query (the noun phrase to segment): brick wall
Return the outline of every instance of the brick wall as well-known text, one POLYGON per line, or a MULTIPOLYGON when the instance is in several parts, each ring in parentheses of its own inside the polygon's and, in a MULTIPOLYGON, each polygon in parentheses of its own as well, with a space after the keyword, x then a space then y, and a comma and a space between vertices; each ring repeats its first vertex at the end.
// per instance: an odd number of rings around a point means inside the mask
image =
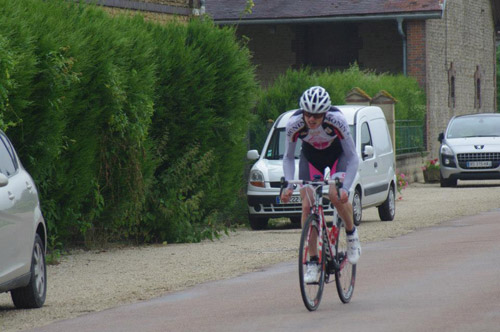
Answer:
POLYGON ((296 43, 302 41, 295 41, 295 34, 294 29, 291 25, 283 24, 277 25, 241 25, 238 29, 238 35, 244 39, 248 38, 248 45, 253 57, 252 62, 257 65, 256 74, 258 80, 265 86, 274 80, 278 75, 283 74, 289 67, 295 67, 296 61, 296 54, 293 48, 296 43))
POLYGON ((132 15, 139 13, 149 20, 152 20, 164 23, 170 20, 174 17, 178 17, 182 20, 185 20, 194 13, 192 9, 199 8, 199 4, 198 0, 135 0, 131 1, 125 0, 100 0, 100 3, 106 11, 112 14, 122 13, 132 15))
POLYGON ((169 14, 155 13, 153 12, 139 11, 124 9, 109 7, 102 7, 105 11, 112 15, 127 15, 131 16, 140 15, 144 17, 144 19, 162 24, 166 24, 166 23, 174 20, 179 21, 188 21, 188 16, 182 16, 169 14))
POLYGON ((426 44, 425 25, 425 21, 407 21, 406 24, 407 52, 407 75, 416 78, 419 84, 423 88, 425 88, 426 80, 426 44))
POLYGON ((495 112, 496 103, 496 72, 495 45, 491 4, 489 0, 457 0, 447 2, 445 14, 442 20, 437 19, 427 21, 425 34, 426 38, 427 70, 427 96, 428 110, 427 122, 428 148, 432 158, 437 157, 439 146, 437 139, 438 134, 444 131, 449 120, 452 116, 470 113, 495 112), (456 94, 455 107, 448 106, 449 87, 448 78, 448 71, 452 63, 455 70, 456 94), (474 108, 475 92, 475 84, 474 77, 478 64, 482 72, 481 86, 482 102, 480 108, 474 108))
POLYGON ((134 1, 141 2, 150 3, 166 5, 176 6, 185 7, 189 7, 190 3, 190 0, 136 0, 134 1))

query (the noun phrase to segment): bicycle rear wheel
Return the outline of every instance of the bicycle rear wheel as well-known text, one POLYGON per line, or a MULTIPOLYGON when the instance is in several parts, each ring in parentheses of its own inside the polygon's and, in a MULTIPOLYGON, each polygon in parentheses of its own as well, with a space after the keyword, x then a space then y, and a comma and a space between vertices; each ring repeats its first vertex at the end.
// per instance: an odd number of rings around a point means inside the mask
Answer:
POLYGON ((339 232, 338 238, 336 244, 336 253, 337 261, 339 264, 339 268, 335 272, 335 278, 337 290, 340 299, 343 303, 347 303, 351 300, 353 293, 355 284, 356 272, 356 265, 349 264, 347 257, 347 237, 345 231, 345 226, 343 221, 338 217, 337 224, 339 232))
POLYGON ((318 249, 319 247, 318 225, 316 220, 317 216, 311 214, 307 219, 304 225, 301 236, 299 251, 299 276, 301 293, 304 304, 309 311, 313 311, 317 309, 321 301, 325 280, 325 249, 321 250, 322 254, 320 261, 320 275, 318 281, 313 283, 306 283, 304 279, 308 262, 310 262, 309 248, 311 243, 312 243, 311 236, 316 238, 315 242, 318 249))

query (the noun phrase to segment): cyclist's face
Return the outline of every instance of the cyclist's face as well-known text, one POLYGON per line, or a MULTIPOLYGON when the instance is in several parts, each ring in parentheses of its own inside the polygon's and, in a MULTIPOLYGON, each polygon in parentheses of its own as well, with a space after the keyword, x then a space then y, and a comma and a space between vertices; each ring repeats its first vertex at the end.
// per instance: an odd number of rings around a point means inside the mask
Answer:
POLYGON ((321 124, 323 120, 324 116, 324 113, 320 114, 312 114, 304 111, 304 119, 307 125, 310 129, 314 129, 318 128, 321 124))

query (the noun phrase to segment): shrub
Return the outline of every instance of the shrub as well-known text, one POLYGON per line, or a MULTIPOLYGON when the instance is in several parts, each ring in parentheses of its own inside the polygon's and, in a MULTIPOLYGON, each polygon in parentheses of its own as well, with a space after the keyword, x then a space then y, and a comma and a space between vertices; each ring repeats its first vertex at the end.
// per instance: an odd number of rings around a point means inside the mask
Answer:
POLYGON ((97 7, 57 0, 40 1, 36 0, 16 1, 0 0, 0 126, 9 130, 9 135, 19 149, 20 156, 39 187, 43 212, 48 222, 52 243, 92 243, 120 239, 190 241, 212 236, 239 205, 243 176, 247 126, 256 86, 247 48, 236 42, 234 30, 227 28, 219 29, 209 21, 194 21, 187 24, 170 23, 165 27, 146 22, 140 17, 129 18, 118 16, 113 18, 97 7), (187 169, 194 165, 190 172, 198 175, 197 179, 176 180, 182 168, 187 169), (157 213, 155 208, 162 206, 167 212, 157 213), (169 142, 161 148, 162 156, 156 153, 163 142, 169 142), (165 202, 160 204, 152 198, 161 198, 165 202), (165 182, 170 187, 157 189, 165 182))
POLYGON ((356 64, 348 69, 343 71, 313 71, 308 68, 297 70, 289 70, 281 76, 267 89, 260 93, 251 129, 251 147, 259 149, 263 145, 266 135, 265 124, 268 119, 275 119, 280 114, 291 109, 298 108, 298 101, 303 91, 313 85, 322 85, 329 93, 333 104, 344 104, 347 93, 357 86, 365 91, 368 95, 373 96, 381 90, 387 91, 397 99, 396 108, 396 119, 401 120, 405 119, 418 120, 423 120, 425 115, 425 96, 415 79, 406 77, 402 75, 376 74, 372 72, 360 70, 356 64))

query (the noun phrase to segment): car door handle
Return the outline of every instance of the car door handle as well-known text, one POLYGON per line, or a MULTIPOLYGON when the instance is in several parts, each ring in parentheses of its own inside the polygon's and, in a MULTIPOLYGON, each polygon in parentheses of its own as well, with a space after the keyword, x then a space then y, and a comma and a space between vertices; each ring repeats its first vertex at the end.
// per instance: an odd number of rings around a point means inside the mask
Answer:
POLYGON ((14 200, 15 199, 15 195, 13 195, 9 190, 8 195, 8 196, 10 200, 14 200))
POLYGON ((26 182, 26 185, 27 189, 31 190, 32 189, 32 185, 28 182, 26 182))
POLYGON ((374 167, 377 168, 378 167, 378 163, 376 162, 374 162, 374 167))

